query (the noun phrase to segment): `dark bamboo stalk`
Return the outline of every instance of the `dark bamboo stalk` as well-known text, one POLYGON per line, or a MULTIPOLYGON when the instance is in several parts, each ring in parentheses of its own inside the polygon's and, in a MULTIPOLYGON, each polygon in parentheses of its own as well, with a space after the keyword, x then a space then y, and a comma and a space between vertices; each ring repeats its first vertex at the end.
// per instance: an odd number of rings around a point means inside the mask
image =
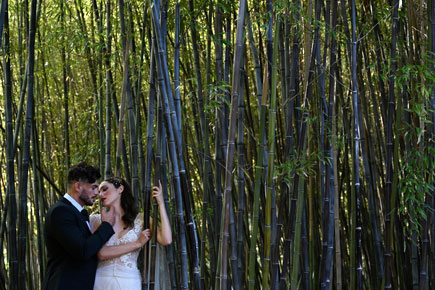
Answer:
MULTIPOLYGON (((163 147, 165 144, 164 127, 163 129, 164 123, 159 121, 157 132, 157 141, 156 146, 155 165, 156 163, 155 172, 155 183, 158 184, 161 177, 161 173, 162 169, 161 167, 162 163, 161 164, 162 157, 165 152, 163 147)), ((153 234, 152 238, 150 242, 150 247, 147 247, 149 251, 149 261, 147 261, 150 267, 149 272, 149 278, 146 280, 149 280, 149 290, 154 290, 155 286, 156 261, 157 241, 157 234, 153 234)), ((157 233, 157 228, 158 218, 157 220, 158 206, 156 201, 153 197, 152 204, 153 222, 152 229, 152 233, 157 233)), ((145 281, 145 285, 147 284, 145 281)), ((152 128, 151 133, 152 135, 152 128)))
MULTIPOLYGON (((210 263, 216 261, 214 244, 212 232, 213 232, 213 222, 209 213, 209 208, 211 208, 211 195, 209 192, 209 186, 213 184, 213 174, 211 171, 207 174, 207 168, 203 165, 203 179, 204 177, 203 186, 203 201, 202 222, 200 257, 200 265, 201 285, 202 289, 206 289, 211 288, 210 279, 206 279, 207 271, 206 259, 207 243, 207 234, 210 238, 209 245, 210 243, 210 263)), ((206 104, 209 102, 212 83, 211 78, 211 47, 212 27, 211 20, 213 13, 213 3, 208 4, 208 13, 206 14, 207 20, 207 35, 206 48, 207 52, 206 59, 206 87, 209 88, 207 94, 206 92, 207 97, 205 100, 206 104)), ((206 123, 208 129, 209 117, 209 112, 207 109, 207 119, 206 123)), ((206 151, 211 152, 208 145, 206 151)), ((205 158, 210 159, 210 157, 203 157, 205 162, 205 158)))
MULTIPOLYGON (((435 1, 432 0, 430 6, 431 7, 430 14, 431 32, 430 30, 431 36, 431 54, 435 56, 435 1)), ((431 132, 431 141, 430 146, 431 150, 435 150, 435 85, 432 88, 432 97, 431 104, 432 110, 431 119, 432 123, 431 132)), ((432 285, 433 287, 435 284, 435 271, 433 271, 435 268, 435 243, 433 236, 432 234, 432 241, 430 245, 431 249, 431 255, 430 268, 432 269, 430 277, 432 285)), ((435 233, 435 213, 432 211, 432 220, 431 233, 435 233)), ((432 190, 432 208, 435 208, 435 194, 432 190)), ((431 163, 431 169, 435 168, 435 158, 432 156, 431 163)), ((433 64, 431 69, 433 74, 435 71, 435 64, 433 64)), ((435 181, 432 181, 433 185, 435 181)))
MULTIPOLYGON (((367 183, 369 190, 368 204, 370 220, 372 228, 376 254, 376 258, 379 278, 377 282, 378 288, 379 288, 382 282, 384 270, 384 263, 381 240, 381 232, 379 224, 379 217, 377 213, 379 208, 376 196, 378 181, 376 177, 378 176, 374 158, 373 142, 369 132, 372 131, 371 123, 369 119, 369 107, 366 98, 362 98, 364 109, 365 107, 364 114, 367 126, 367 130, 363 130, 366 134, 366 146, 362 145, 363 153, 363 157, 367 183)), ((367 74, 370 93, 373 99, 377 98, 373 95, 375 94, 368 63, 368 56, 364 48, 361 50, 363 51, 367 74)), ((376 104, 373 111, 377 112, 376 104)), ((376 130, 378 133, 383 130, 376 130)), ((375 125, 378 129, 380 126, 375 125)))
POLYGON ((6 14, 7 9, 8 5, 8 1, 2 1, 2 3, 0 13, 0 49, 1 49, 3 44, 2 40, 3 34, 3 30, 5 26, 6 14))
POLYGON ((42 285, 43 279, 43 274, 45 271, 46 260, 45 257, 46 253, 44 245, 45 243, 45 238, 43 233, 42 220, 41 199, 42 194, 43 196, 43 188, 41 179, 39 171, 36 168, 36 163, 40 161, 39 150, 39 146, 37 138, 37 130, 35 122, 33 126, 32 135, 32 161, 33 183, 33 192, 34 208, 36 224, 36 231, 38 234, 36 235, 37 243, 37 253, 39 269, 39 284, 42 285))
MULTIPOLYGON (((129 126, 129 136, 131 160, 131 178, 130 182, 132 186, 133 194, 136 204, 138 204, 139 185, 138 178, 138 144, 136 130, 137 126, 136 122, 132 89, 130 81, 129 70, 129 59, 130 35, 130 31, 126 31, 126 24, 124 18, 124 8, 123 0, 119 0, 120 13, 121 35, 126 36, 123 39, 124 62, 123 89, 123 94, 125 94, 127 98, 127 107, 129 126)), ((121 106, 122 109, 122 103, 121 106)))
MULTIPOLYGON (((174 88, 175 92, 174 100, 177 117, 178 124, 182 125, 181 116, 181 109, 180 86, 180 71, 179 67, 180 63, 180 45, 181 47, 180 38, 180 4, 177 0, 175 10, 175 32, 174 55, 174 88)), ((180 128, 181 131, 181 125, 180 128)))
MULTIPOLYGON (((289 72, 289 94, 287 120, 285 152, 289 152, 287 162, 290 162, 294 158, 295 152, 294 143, 295 145, 293 129, 293 115, 297 116, 300 114, 293 114, 297 96, 299 93, 299 83, 298 85, 299 77, 298 69, 299 61, 299 27, 298 23, 300 14, 300 0, 294 0, 295 13, 294 18, 294 25, 292 31, 293 36, 292 45, 291 63, 291 67, 288 68, 289 72)), ((290 197, 290 221, 284 234, 281 234, 285 237, 283 261, 282 271, 280 279, 279 289, 284 289, 288 272, 289 263, 291 263, 290 252, 292 244, 292 238, 294 227, 294 220, 296 209, 296 200, 293 192, 293 196, 290 197)), ((278 222, 281 222, 284 216, 281 209, 279 211, 278 222)), ((298 183, 296 175, 293 181, 294 183, 298 183)), ((277 234, 277 241, 280 237, 280 231, 277 234)), ((300 120, 296 120, 298 124, 300 120)), ((296 132, 300 131, 296 128, 296 132)), ((283 196, 281 200, 285 200, 283 196)), ((282 201, 279 205, 283 205, 282 201)))
POLYGON ((18 257, 16 231, 16 220, 17 216, 16 201, 15 178, 14 164, 13 141, 12 105, 12 82, 11 61, 9 35, 9 27, 8 2, 4 1, 6 6, 5 11, 5 28, 3 52, 4 74, 5 117, 6 133, 6 153, 7 197, 6 203, 8 208, 7 231, 7 241, 9 260, 9 274, 8 278, 9 280, 7 288, 13 290, 18 289, 18 285, 16 282, 19 276, 18 269, 18 257))
POLYGON ((98 91, 98 95, 96 95, 98 107, 98 111, 99 145, 99 166, 101 171, 105 172, 105 161, 104 163, 105 145, 104 140, 105 140, 103 116, 103 68, 103 50, 104 46, 103 29, 102 19, 100 15, 99 9, 96 0, 92 0, 93 13, 97 27, 99 44, 98 46, 97 65, 98 77, 97 81, 98 91))
MULTIPOLYGON (((204 152, 202 164, 203 170, 203 192, 204 196, 211 196, 210 192, 212 187, 209 181, 209 177, 211 173, 211 158, 209 140, 209 130, 208 125, 209 121, 208 110, 206 110, 208 102, 207 97, 204 98, 203 93, 202 81, 200 63, 200 57, 198 47, 198 43, 200 39, 199 35, 196 30, 196 21, 194 11, 194 5, 193 0, 189 0, 189 7, 191 14, 191 21, 190 19, 191 31, 192 45, 194 57, 194 63, 196 79, 197 89, 198 108, 201 131, 204 152)), ((194 287, 196 289, 200 289, 202 285, 195 284, 194 287)))
MULTIPOLYGON (((68 77, 67 73, 68 73, 67 61, 66 48, 66 44, 64 34, 62 36, 62 46, 61 50, 62 60, 62 71, 63 79, 62 77, 63 88, 64 110, 64 127, 65 149, 65 168, 70 168, 70 152, 69 129, 69 117, 68 96, 69 84, 68 77)), ((65 10, 63 6, 64 2, 62 1, 60 2, 61 18, 61 27, 64 32, 65 30, 65 10)))
POLYGON ((111 30, 111 0, 107 0, 106 5, 106 38, 104 58, 105 62, 106 78, 106 116, 105 155, 105 169, 104 174, 106 179, 112 175, 111 162, 111 150, 112 128, 111 124, 112 120, 112 115, 111 104, 113 84, 113 80, 111 67, 110 60, 112 43, 111 30))
POLYGON ((28 90, 26 105, 26 112, 23 147, 23 157, 21 167, 20 186, 19 190, 20 194, 20 210, 19 233, 18 242, 19 274, 18 289, 26 289, 26 251, 27 229, 27 191, 30 154, 30 146, 31 136, 34 114, 34 75, 35 53, 35 43, 37 23, 36 20, 37 0, 32 0, 31 5, 31 16, 29 32, 28 47, 28 61, 29 65, 28 78, 28 90))
MULTIPOLYGON (((226 105, 223 101, 225 89, 221 87, 224 85, 224 74, 223 51, 223 34, 222 30, 223 24, 223 10, 221 0, 216 1, 215 18, 214 22, 215 26, 215 83, 217 87, 216 93, 218 97, 219 104, 216 108, 215 112, 216 118, 215 124, 216 128, 215 151, 215 176, 214 180, 215 188, 215 196, 211 202, 211 207, 214 213, 214 234, 218 237, 214 239, 210 239, 209 244, 213 243, 213 246, 210 245, 210 249, 213 248, 215 252, 219 242, 220 224, 222 209, 222 181, 224 174, 224 160, 222 146, 224 139, 223 133, 224 131, 224 109, 226 105)), ((210 264, 210 277, 216 277, 216 263, 217 259, 210 264)), ((210 283, 212 287, 214 287, 213 283, 210 283)))
POLYGON ((392 254, 391 250, 392 244, 391 240, 392 236, 392 216, 394 216, 391 211, 392 202, 391 204, 392 197, 393 169, 393 118, 395 110, 395 94, 394 89, 395 85, 396 59, 396 49, 398 25, 398 8, 399 4, 398 0, 393 1, 392 14, 392 21, 393 19, 390 59, 389 91, 388 98, 388 107, 387 114, 386 135, 387 152, 386 161, 386 174, 385 197, 385 255, 385 289, 391 289, 392 287, 391 277, 392 265, 391 261, 392 259, 392 254))
POLYGON ((220 267, 220 277, 216 280, 216 284, 215 288, 223 290, 227 288, 227 274, 228 240, 228 234, 230 203, 232 200, 232 169, 233 167, 236 124, 240 81, 240 75, 239 71, 243 52, 244 19, 246 10, 246 0, 240 0, 237 25, 236 40, 236 46, 234 55, 233 70, 234 74, 232 79, 231 94, 232 97, 231 104, 230 122, 228 132, 228 139, 225 168, 225 191, 224 191, 220 240, 219 247, 218 267, 220 267))
MULTIPOLYGON (((329 162, 326 163, 326 176, 329 178, 324 182, 326 183, 325 196, 329 199, 327 208, 328 214, 325 230, 327 234, 323 236, 326 237, 326 241, 322 241, 328 246, 326 248, 323 267, 324 271, 321 280, 321 285, 325 290, 330 288, 332 264, 333 260, 334 238, 334 217, 336 208, 335 205, 335 190, 336 176, 334 171, 334 167, 337 160, 334 160, 333 147, 334 138, 333 129, 335 101, 335 78, 332 76, 335 74, 336 66, 336 40, 334 36, 336 31, 337 17, 337 1, 335 0, 332 4, 332 12, 331 39, 330 73, 329 82, 329 103, 327 112, 326 131, 328 135, 327 146, 327 153, 329 162)), ((327 17, 329 18, 330 9, 329 5, 329 1, 327 1, 327 17)))
POLYGON ((237 165, 237 188, 238 186, 237 195, 238 193, 237 200, 236 230, 237 240, 236 245, 232 243, 232 258, 236 258, 236 261, 232 262, 233 284, 234 289, 244 289, 243 281, 244 261, 243 261, 245 252, 244 249, 244 238, 245 234, 244 219, 246 209, 245 200, 245 183, 246 185, 245 177, 246 165, 245 157, 245 146, 244 135, 245 123, 244 119, 245 113, 245 92, 244 88, 245 78, 244 62, 245 54, 243 54, 240 70, 241 77, 240 78, 240 93, 238 107, 237 132, 237 154, 238 158, 237 165))
POLYGON ((164 58, 162 54, 161 45, 161 33, 158 20, 158 12, 153 2, 152 5, 152 19, 154 36, 159 41, 155 40, 155 48, 159 55, 156 59, 157 61, 157 70, 158 74, 160 91, 162 95, 163 99, 166 131, 173 172, 173 182, 176 199, 176 211, 179 240, 180 243, 181 267, 180 279, 181 277, 180 285, 182 289, 188 289, 187 252, 185 230, 185 225, 183 215, 183 201, 182 197, 179 167, 175 144, 175 139, 174 132, 177 132, 177 126, 174 129, 170 114, 169 102, 167 92, 167 87, 164 79, 168 72, 162 64, 164 58))
POLYGON ((361 290, 363 286, 362 275, 362 235, 361 212, 360 181, 359 172, 360 172, 359 163, 360 131, 359 116, 358 95, 357 72, 357 50, 356 27, 356 12, 355 1, 352 0, 351 5, 352 46, 351 60, 352 88, 353 111, 354 119, 354 159, 354 183, 355 191, 356 211, 355 228, 356 250, 356 289, 361 290))
POLYGON ((24 99, 26 94, 27 86, 28 65, 28 62, 26 62, 26 66, 25 73, 22 84, 20 92, 20 96, 19 101, 17 116, 13 138, 13 151, 15 156, 15 152, 16 153, 18 145, 18 136, 20 135, 20 131, 22 126, 22 119, 23 113, 22 113, 24 105, 24 99))
MULTIPOLYGON (((157 96, 156 87, 156 67, 155 69, 156 62, 156 58, 153 47, 151 50, 150 70, 149 83, 148 108, 147 119, 147 124, 146 151, 144 171, 143 198, 144 220, 144 228, 149 228, 150 201, 151 195, 151 184, 152 164, 153 150, 152 145, 154 136, 153 133, 153 125, 155 106, 156 94, 157 96)), ((148 249, 147 246, 144 250, 144 271, 143 288, 147 289, 149 277, 147 275, 146 266, 148 261, 147 257, 148 253, 148 249)), ((164 125, 159 122, 158 125, 160 126, 164 125)))
MULTIPOLYGON (((124 51, 123 64, 124 62, 123 75, 123 80, 121 96, 121 105, 119 115, 117 119, 118 127, 118 131, 117 146, 116 155, 115 172, 115 176, 120 176, 121 159, 121 155, 123 152, 123 148, 125 148, 124 139, 124 124, 125 106, 127 98, 128 74, 128 54, 129 48, 128 44, 124 51)), ((114 103, 115 107, 117 105, 114 103)), ((124 170, 127 171, 127 169, 124 170)))
POLYGON ((175 129, 173 132, 176 144, 176 151, 178 158, 179 170, 183 202, 183 207, 186 213, 186 222, 188 233, 187 237, 192 246, 188 248, 191 259, 191 270, 194 283, 196 289, 200 289, 199 260, 199 252, 198 237, 196 229, 196 223, 193 217, 188 185, 188 180, 184 163, 183 150, 183 145, 180 132, 181 132, 180 127, 182 125, 177 123, 177 118, 176 114, 172 89, 170 82, 169 73, 166 56, 164 49, 164 45, 162 41, 162 34, 158 19, 159 19, 158 15, 157 6, 152 6, 152 16, 156 26, 154 26, 157 39, 158 55, 162 70, 163 82, 166 86, 165 90, 168 100, 170 121, 172 122, 171 128, 175 129))

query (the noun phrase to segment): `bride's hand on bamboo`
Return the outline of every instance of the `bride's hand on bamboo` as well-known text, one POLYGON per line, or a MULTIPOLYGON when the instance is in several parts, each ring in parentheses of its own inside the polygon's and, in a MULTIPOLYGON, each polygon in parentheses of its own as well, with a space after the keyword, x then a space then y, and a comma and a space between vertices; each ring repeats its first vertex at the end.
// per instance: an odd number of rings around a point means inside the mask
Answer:
POLYGON ((164 203, 162 191, 162 186, 160 180, 159 181, 159 186, 154 186, 152 189, 152 194, 153 198, 155 198, 159 206, 165 205, 164 204, 164 203))

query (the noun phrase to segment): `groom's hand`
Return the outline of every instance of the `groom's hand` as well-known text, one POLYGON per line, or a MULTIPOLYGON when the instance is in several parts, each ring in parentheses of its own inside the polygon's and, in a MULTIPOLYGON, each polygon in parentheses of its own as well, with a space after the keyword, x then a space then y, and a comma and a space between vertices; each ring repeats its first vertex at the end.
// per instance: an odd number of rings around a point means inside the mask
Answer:
POLYGON ((112 225, 113 226, 115 222, 115 212, 113 207, 107 207, 109 208, 103 207, 101 213, 101 218, 103 222, 105 221, 112 225))

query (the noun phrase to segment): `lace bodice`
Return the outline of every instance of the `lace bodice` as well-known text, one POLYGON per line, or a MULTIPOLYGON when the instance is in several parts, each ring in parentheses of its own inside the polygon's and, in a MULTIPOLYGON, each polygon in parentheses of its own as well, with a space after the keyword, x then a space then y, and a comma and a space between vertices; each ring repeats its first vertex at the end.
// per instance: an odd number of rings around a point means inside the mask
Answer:
MULTIPOLYGON (((140 250, 140 249, 127 253, 119 257, 99 262, 98 268, 104 268, 109 267, 115 269, 120 268, 137 269, 137 260, 140 250)), ((143 214, 139 213, 135 219, 133 228, 119 238, 116 233, 107 241, 106 246, 116 246, 136 241, 143 229, 143 214)), ((93 228, 94 228, 95 223, 101 224, 101 214, 90 215, 90 221, 93 228)))

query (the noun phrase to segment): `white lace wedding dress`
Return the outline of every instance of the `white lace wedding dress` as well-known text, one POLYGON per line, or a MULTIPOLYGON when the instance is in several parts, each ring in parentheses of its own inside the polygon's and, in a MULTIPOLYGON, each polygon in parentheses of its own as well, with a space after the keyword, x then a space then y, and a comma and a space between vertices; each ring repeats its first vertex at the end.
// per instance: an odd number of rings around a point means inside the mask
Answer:
MULTIPOLYGON (((97 269, 94 287, 94 290, 121 290, 119 289, 139 290, 142 288, 141 283, 141 275, 137 265, 137 260, 140 250, 138 249, 116 258, 103 261, 99 261, 97 269)), ((108 246, 115 246, 136 241, 142 230, 143 226, 143 214, 138 214, 134 222, 134 227, 118 239, 116 233, 110 238, 106 244, 108 246)), ((95 215, 91 215, 90 220, 92 226, 96 222, 101 223, 101 217, 100 213, 95 215)))

